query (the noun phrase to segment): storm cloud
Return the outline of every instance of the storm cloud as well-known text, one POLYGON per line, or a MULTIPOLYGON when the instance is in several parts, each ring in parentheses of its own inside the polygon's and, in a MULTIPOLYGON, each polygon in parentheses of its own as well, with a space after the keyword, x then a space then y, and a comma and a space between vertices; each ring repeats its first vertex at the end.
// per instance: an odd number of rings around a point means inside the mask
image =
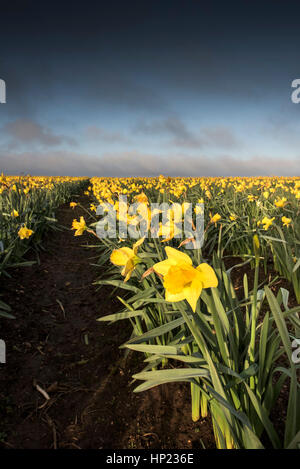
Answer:
POLYGON ((150 136, 163 136, 172 137, 168 144, 184 147, 198 148, 207 147, 213 147, 232 148, 240 145, 239 140, 234 135, 232 131, 224 126, 205 127, 196 131, 190 130, 184 122, 178 116, 171 116, 161 120, 156 120, 149 122, 142 121, 138 122, 134 130, 139 133, 150 136))
POLYGON ((116 143, 123 143, 125 144, 130 143, 130 139, 122 133, 121 132, 117 132, 109 131, 107 130, 94 125, 90 125, 92 126, 88 126, 85 130, 86 137, 92 140, 109 143, 113 144, 116 143))
POLYGON ((36 122, 29 120, 22 119, 18 119, 13 121, 8 122, 0 129, 3 136, 12 138, 9 144, 10 147, 15 146, 18 144, 41 144, 48 147, 60 145, 64 143, 71 145, 75 144, 75 139, 64 135, 55 134, 51 129, 47 128, 36 122))
POLYGON ((0 78, 6 80, 7 102, 0 105, 0 170, 12 173, 94 175, 156 175, 162 173, 173 175, 295 175, 299 173, 300 106, 291 102, 291 83, 299 74, 299 3, 292 0, 289 5, 271 0, 260 2, 184 2, 177 0, 166 0, 162 2, 120 1, 74 3, 53 1, 47 2, 17 0, 1 5, 0 53, 0 78))

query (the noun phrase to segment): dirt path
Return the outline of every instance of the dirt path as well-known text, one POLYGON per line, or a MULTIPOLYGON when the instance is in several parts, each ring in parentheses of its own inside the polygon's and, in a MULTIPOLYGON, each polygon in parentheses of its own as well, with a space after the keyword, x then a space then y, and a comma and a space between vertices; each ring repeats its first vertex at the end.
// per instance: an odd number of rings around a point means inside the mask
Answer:
MULTIPOLYGON (((88 235, 74 238, 74 231, 64 230, 49 235, 44 245, 46 250, 40 254, 40 264, 13 271, 12 278, 5 282, 3 300, 12 307, 16 320, 0 319, 0 336, 7 343, 7 363, 0 368, 0 445, 5 448, 184 448, 201 447, 200 437, 207 448, 214 447, 210 422, 206 419, 195 424, 191 422, 190 411, 189 388, 185 385, 162 386, 141 394, 132 394, 131 374, 142 369, 142 356, 133 355, 125 362, 119 346, 128 339, 130 332, 129 324, 122 322, 112 326, 104 325, 95 321, 99 316, 119 311, 120 303, 109 298, 109 289, 97 290, 93 284, 100 270, 91 266, 99 252, 87 246, 96 242, 88 235), (50 399, 46 399, 43 390, 49 395, 50 399)), ((73 220, 83 214, 80 208, 70 209, 68 203, 59 209, 57 216, 59 224, 69 228, 73 220)), ((90 203, 86 196, 81 196, 75 200, 86 206, 90 203)))

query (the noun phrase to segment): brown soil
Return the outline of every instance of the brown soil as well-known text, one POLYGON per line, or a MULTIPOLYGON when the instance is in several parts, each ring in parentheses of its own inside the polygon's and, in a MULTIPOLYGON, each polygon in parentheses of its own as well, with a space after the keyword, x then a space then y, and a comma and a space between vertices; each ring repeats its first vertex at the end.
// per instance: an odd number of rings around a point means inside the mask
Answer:
MULTIPOLYGON (((0 319, 0 337, 5 340, 7 347, 7 363, 0 365, 0 447, 7 448, 92 448, 114 449, 129 448, 182 449, 215 447, 210 418, 193 423, 191 419, 189 388, 188 384, 175 384, 158 387, 140 394, 133 394, 132 375, 142 369, 142 357, 138 354, 131 354, 125 361, 124 352, 118 347, 130 337, 130 325, 125 320, 110 326, 96 321, 99 316, 115 312, 120 309, 119 301, 108 297, 110 289, 102 288, 98 291, 92 283, 99 274, 100 268, 92 267, 100 253, 94 248, 86 248, 95 242, 89 234, 74 238, 74 231, 65 229, 48 235, 44 245, 46 250, 40 253, 40 263, 29 267, 11 271, 12 279, 5 280, 3 301, 11 305, 16 320, 0 319), (44 390, 50 399, 45 398, 44 390)), ((57 216, 59 224, 70 227, 73 219, 82 215, 81 209, 76 207, 74 211, 66 204, 59 209, 57 216)), ((87 197, 80 197, 76 200, 87 207, 89 201, 87 197)))

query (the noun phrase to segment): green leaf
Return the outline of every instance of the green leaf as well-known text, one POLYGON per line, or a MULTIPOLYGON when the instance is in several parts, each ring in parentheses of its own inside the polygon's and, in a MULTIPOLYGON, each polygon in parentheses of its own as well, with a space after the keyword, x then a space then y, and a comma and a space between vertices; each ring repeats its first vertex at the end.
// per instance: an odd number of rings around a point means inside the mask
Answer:
POLYGON ((97 321, 101 322, 105 322, 109 321, 112 323, 113 323, 119 320, 127 319, 133 317, 139 316, 143 316, 144 314, 144 310, 136 310, 134 311, 129 311, 118 313, 113 314, 104 316, 97 319, 97 321))
POLYGON ((132 339, 126 343, 126 347, 129 344, 133 343, 137 344, 162 335, 178 327, 182 324, 184 323, 184 319, 181 317, 177 319, 176 319, 156 328, 150 330, 136 338, 132 339))
POLYGON ((124 344, 124 347, 128 348, 132 350, 138 351, 146 353, 163 354, 176 354, 177 350, 177 348, 173 346, 161 345, 138 344, 126 344, 128 343, 124 344))
POLYGON ((262 377, 264 372, 265 362, 265 358, 266 354, 268 337, 269 323, 269 312, 267 312, 264 318, 262 326, 260 335, 259 348, 259 364, 258 379, 258 383, 262 383, 262 377))
POLYGON ((299 258, 296 263, 292 271, 292 273, 295 273, 300 266, 300 258, 299 258))
POLYGON ((300 449, 300 431, 298 431, 298 432, 289 444, 286 449, 300 449))
POLYGON ((248 385, 244 382, 247 391, 254 408, 269 437, 273 445, 273 447, 278 449, 282 447, 281 442, 275 430, 273 425, 268 416, 267 413, 260 403, 259 401, 253 392, 248 385))
POLYGON ((138 288, 123 281, 117 280, 102 280, 94 282, 95 284, 104 285, 109 285, 113 286, 127 290, 132 291, 136 293, 140 292, 140 290, 138 288))
POLYGON ((148 381, 165 382, 169 382, 174 380, 179 381, 181 380, 192 379, 196 377, 204 377, 209 378, 209 371, 204 368, 177 368, 179 369, 158 370, 143 372, 138 373, 132 376, 135 379, 148 381))

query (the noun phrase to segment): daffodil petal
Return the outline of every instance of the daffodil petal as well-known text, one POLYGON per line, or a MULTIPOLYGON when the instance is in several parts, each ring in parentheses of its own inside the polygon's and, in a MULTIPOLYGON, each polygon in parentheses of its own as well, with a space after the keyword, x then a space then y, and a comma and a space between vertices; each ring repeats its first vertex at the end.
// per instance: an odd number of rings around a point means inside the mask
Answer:
POLYGON ((138 247, 144 242, 145 238, 146 237, 144 237, 140 239, 133 245, 133 250, 135 256, 137 253, 138 247))
POLYGON ((184 288, 184 292, 186 300, 187 300, 191 307, 193 311, 194 312, 195 312, 197 303, 202 291, 203 285, 202 281, 200 280, 198 276, 197 277, 192 283, 191 286, 184 288))
POLYGON ((192 265, 192 261, 190 257, 186 254, 176 249, 169 246, 168 245, 165 249, 169 260, 175 261, 176 264, 180 263, 181 264, 186 263, 184 264, 192 265))
POLYGON ((173 302, 177 302, 182 301, 186 298, 184 290, 181 291, 183 292, 175 293, 170 293, 167 289, 165 292, 165 297, 166 301, 173 302))
POLYGON ((171 259, 169 259, 156 263, 153 267, 154 271, 158 274, 162 275, 163 276, 167 275, 167 274, 169 270, 172 265, 176 265, 176 262, 171 259))
POLYGON ((123 270, 122 271, 122 275, 125 277, 124 282, 127 282, 129 279, 134 269, 135 265, 134 259, 132 258, 130 258, 127 262, 123 270))
POLYGON ((214 271, 211 266, 210 266, 206 263, 202 263, 195 269, 200 272, 201 276, 201 280, 203 287, 204 288, 208 288, 217 287, 218 283, 218 280, 214 271))
POLYGON ((122 247, 124 248, 117 249, 113 251, 110 257, 110 260, 113 264, 121 266, 125 266, 129 259, 134 256, 134 253, 132 249, 128 247, 122 247))

